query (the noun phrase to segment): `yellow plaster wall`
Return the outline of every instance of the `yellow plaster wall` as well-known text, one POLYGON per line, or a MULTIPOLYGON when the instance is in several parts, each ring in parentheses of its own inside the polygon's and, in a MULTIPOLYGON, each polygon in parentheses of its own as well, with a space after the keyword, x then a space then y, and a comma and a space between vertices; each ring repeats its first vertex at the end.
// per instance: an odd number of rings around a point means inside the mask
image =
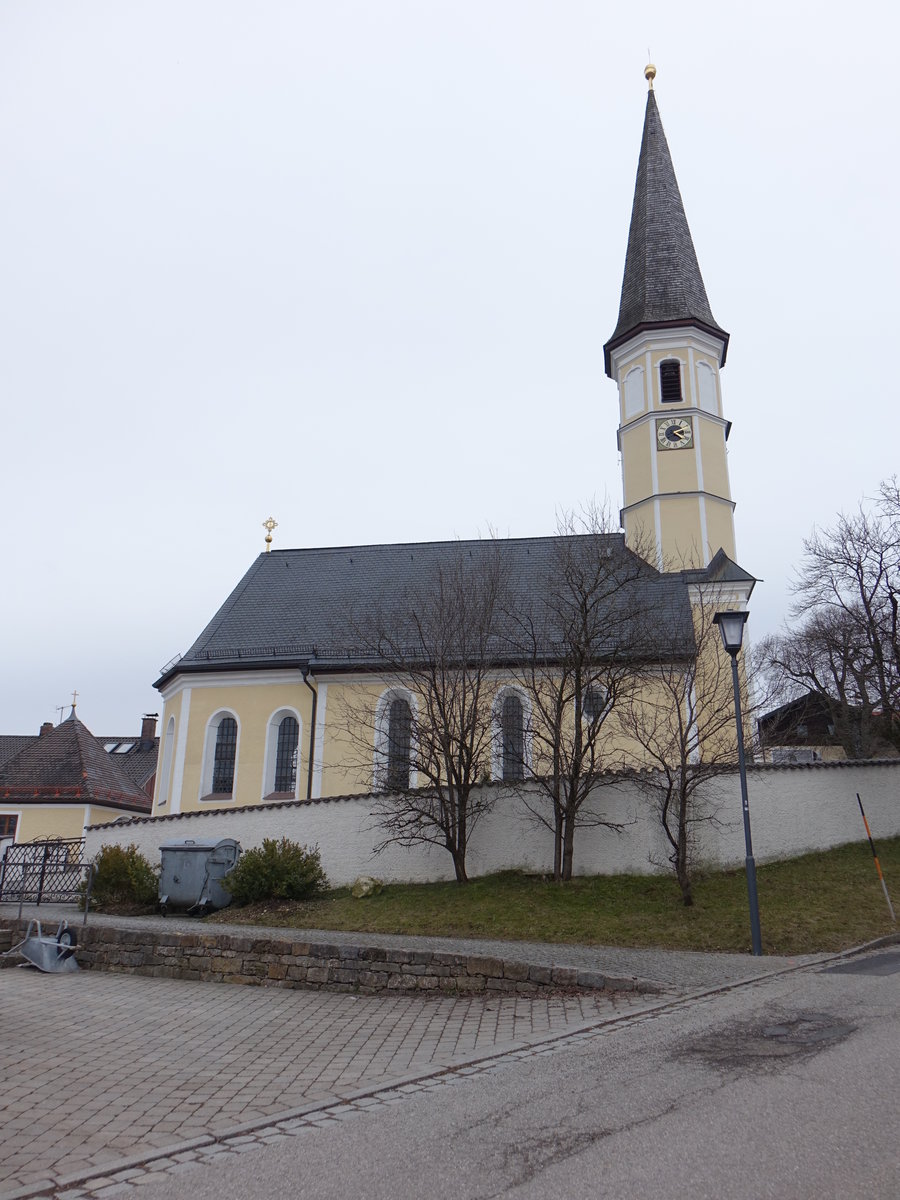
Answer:
POLYGON ((679 569, 686 566, 702 565, 705 557, 705 548, 703 542, 699 501, 696 496, 670 496, 660 500, 663 561, 669 569, 679 569))
POLYGON ((364 677, 358 682, 328 682, 326 717, 322 751, 322 776, 321 795, 326 796, 351 794, 373 790, 376 705, 380 696, 393 685, 385 681, 364 677), (347 732, 350 727, 355 729, 354 733, 347 732))
MULTIPOLYGON (((32 807, 10 805, 0 807, 0 813, 20 813, 16 834, 16 842, 27 842, 52 838, 81 838, 91 806, 76 805, 71 807, 59 807, 36 805, 32 807)), ((122 814, 114 810, 112 819, 122 814)))
POLYGON ((300 798, 304 797, 308 763, 309 727, 312 696, 297 672, 297 682, 246 684, 216 687, 193 687, 188 719, 189 725, 185 759, 181 801, 181 812, 228 805, 244 805, 260 803, 263 791, 263 773, 268 722, 274 713, 284 708, 295 709, 301 717, 298 762, 298 784, 300 798), (230 798, 224 794, 201 802, 200 789, 207 727, 211 718, 224 709, 237 718, 239 730, 234 788, 230 798))
POLYGON ((621 446, 623 458, 624 504, 628 506, 648 497, 653 491, 651 465, 652 439, 655 435, 655 424, 645 422, 622 432, 621 439, 621 446))
POLYGON ((722 426, 700 417, 695 422, 695 426, 699 426, 699 444, 703 463, 704 489, 712 494, 728 499, 730 494, 724 433, 722 426))
MULTIPOLYGON (((191 694, 190 727, 185 765, 181 812, 190 812, 205 808, 257 804, 262 800, 263 764, 267 726, 272 714, 285 706, 299 709, 302 721, 298 774, 300 799, 306 796, 310 704, 290 684, 263 684, 198 689, 191 694), (239 742, 235 788, 231 799, 218 794, 213 801, 198 800, 204 740, 209 719, 224 708, 239 719, 239 742)), ((358 681, 328 681, 324 699, 325 723, 322 751, 320 795, 325 796, 365 793, 373 789, 373 756, 375 741, 375 715, 379 697, 394 684, 362 675, 358 681)), ((640 746, 619 726, 614 712, 603 727, 603 755, 609 769, 641 758, 640 746)), ((493 679, 485 694, 486 717, 490 714, 495 698, 505 686, 517 684, 514 676, 493 679)), ((540 730, 535 730, 536 756, 540 756, 540 730)), ((640 686, 652 689, 653 683, 644 681, 640 686)), ((102 819, 93 812, 91 820, 102 819)))
POLYGON ((733 512, 730 505, 706 497, 706 514, 707 530, 711 555, 721 547, 731 559, 736 561, 736 555, 734 529, 733 512))
MULTIPOLYGON (((657 474, 660 493, 675 492, 696 491, 699 487, 696 454, 693 449, 673 449, 657 451, 657 474)), ((697 419, 695 415, 691 419, 696 432, 697 419)))

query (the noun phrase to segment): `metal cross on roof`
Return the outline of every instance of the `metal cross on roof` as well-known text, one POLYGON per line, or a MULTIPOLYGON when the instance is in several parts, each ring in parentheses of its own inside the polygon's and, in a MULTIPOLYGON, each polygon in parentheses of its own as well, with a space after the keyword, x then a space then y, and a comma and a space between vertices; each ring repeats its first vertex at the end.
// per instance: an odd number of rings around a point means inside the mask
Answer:
POLYGON ((271 516, 262 523, 262 526, 268 531, 265 538, 266 548, 266 552, 270 551, 271 545, 273 540, 272 535, 272 531, 277 527, 278 523, 271 516))

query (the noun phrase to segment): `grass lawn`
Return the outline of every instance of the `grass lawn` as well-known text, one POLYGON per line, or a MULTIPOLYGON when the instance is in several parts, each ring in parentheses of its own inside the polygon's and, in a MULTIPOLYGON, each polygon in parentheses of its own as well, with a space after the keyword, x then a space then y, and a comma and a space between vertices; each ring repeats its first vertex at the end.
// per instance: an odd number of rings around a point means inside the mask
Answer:
MULTIPOLYGON (((684 908, 673 876, 584 876, 564 885, 518 872, 506 872, 460 884, 387 885, 379 895, 357 901, 346 889, 336 889, 320 900, 306 903, 270 902, 226 910, 206 920, 287 927, 703 950, 746 952, 751 950, 745 873, 744 869, 696 875, 693 908, 684 908)), ((867 842, 862 842, 758 867, 758 888, 764 953, 785 955, 842 949, 894 931, 867 842)), ((900 912, 900 838, 878 842, 879 856, 895 906, 900 912)))

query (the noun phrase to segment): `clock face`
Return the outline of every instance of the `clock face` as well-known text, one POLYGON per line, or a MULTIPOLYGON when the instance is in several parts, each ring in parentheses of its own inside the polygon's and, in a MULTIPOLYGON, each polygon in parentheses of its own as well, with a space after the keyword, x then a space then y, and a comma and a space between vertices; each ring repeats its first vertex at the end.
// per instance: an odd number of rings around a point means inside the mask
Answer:
POLYGON ((693 445, 693 434, 692 425, 689 419, 675 417, 656 421, 656 432, 658 447, 662 449, 671 449, 686 448, 693 445))

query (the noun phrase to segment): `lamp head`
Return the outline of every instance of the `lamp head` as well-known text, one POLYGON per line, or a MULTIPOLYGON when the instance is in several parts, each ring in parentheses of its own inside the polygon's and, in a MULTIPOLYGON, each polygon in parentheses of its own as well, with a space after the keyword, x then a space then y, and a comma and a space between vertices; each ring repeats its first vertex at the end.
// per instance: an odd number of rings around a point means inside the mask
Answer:
POLYGON ((717 612, 713 619, 719 627, 724 649, 731 655, 735 657, 741 648, 744 627, 749 615, 746 611, 717 612))

